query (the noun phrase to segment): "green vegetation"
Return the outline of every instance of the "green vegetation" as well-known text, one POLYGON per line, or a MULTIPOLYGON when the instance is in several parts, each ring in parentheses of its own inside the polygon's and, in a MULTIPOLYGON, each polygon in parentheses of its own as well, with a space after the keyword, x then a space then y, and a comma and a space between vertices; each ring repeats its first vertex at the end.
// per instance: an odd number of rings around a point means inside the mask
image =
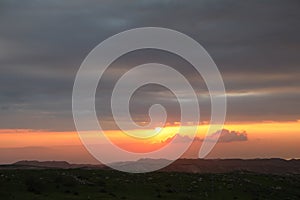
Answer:
POLYGON ((126 199, 130 200, 171 199, 169 200, 178 199, 182 200, 197 199, 270 199, 274 200, 293 199, 300 199, 300 175, 270 175, 241 172, 222 174, 197 174, 166 172, 159 172, 144 174, 130 174, 107 170, 82 170, 78 169, 70 170, 59 170, 55 169, 49 170, 0 170, 0 195, 1 199, 56 199, 62 199, 66 200, 71 199, 126 199))

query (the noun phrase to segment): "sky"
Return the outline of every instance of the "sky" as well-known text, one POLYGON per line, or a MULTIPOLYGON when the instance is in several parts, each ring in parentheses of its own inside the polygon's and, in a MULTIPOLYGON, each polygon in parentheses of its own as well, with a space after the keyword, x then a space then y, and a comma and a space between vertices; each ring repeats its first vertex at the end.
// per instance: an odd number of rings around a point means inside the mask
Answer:
MULTIPOLYGON (((193 38, 203 46, 214 60, 223 78, 227 94, 227 114, 224 130, 220 131, 222 139, 208 157, 213 158, 245 158, 268 157, 299 158, 300 126, 300 55, 300 24, 299 1, 295 0, 278 1, 274 0, 235 1, 207 0, 183 1, 155 0, 151 1, 141 0, 137 1, 51 0, 28 0, 24 1, 2 0, 0 6, 0 163, 14 162, 21 159, 62 160, 79 163, 96 163, 95 159, 84 149, 76 132, 72 115, 72 89, 76 74, 83 60, 94 47, 107 38, 122 31, 140 27, 163 27, 179 31, 193 38)), ((129 145, 132 141, 121 134, 113 120, 109 106, 111 91, 114 84, 125 72, 138 65, 154 61, 171 66, 185 76, 190 82, 197 94, 201 116, 199 124, 184 125, 188 130, 188 126, 199 126, 198 138, 192 143, 198 148, 209 124, 210 114, 210 100, 206 85, 202 78, 187 61, 171 53, 148 49, 129 53, 116 60, 105 73, 105 78, 99 82, 96 97, 96 110, 101 123, 110 139, 115 143, 131 151, 149 151, 159 147, 175 136, 180 119, 180 111, 174 94, 165 88, 157 85, 148 85, 137 90, 133 95, 130 106, 132 117, 136 122, 141 124, 149 122, 148 110, 152 104, 162 104, 168 113, 167 124, 158 124, 155 128, 165 127, 163 136, 144 143, 134 142, 135 145, 129 145)), ((189 139, 187 133, 179 136, 179 143, 189 139)), ((187 155, 194 156, 196 150, 191 148, 187 155)), ((147 77, 147 74, 139 74, 139 78, 147 77)), ((148 130, 131 130, 141 132, 148 130)))

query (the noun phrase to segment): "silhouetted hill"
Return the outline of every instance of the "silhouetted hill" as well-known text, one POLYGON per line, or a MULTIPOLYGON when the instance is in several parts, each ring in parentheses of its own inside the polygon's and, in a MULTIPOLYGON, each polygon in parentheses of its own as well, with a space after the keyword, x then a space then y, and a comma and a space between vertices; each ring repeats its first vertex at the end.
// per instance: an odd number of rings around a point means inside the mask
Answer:
POLYGON ((38 167, 45 168, 43 167, 50 168, 61 168, 63 169, 72 168, 72 165, 65 161, 42 161, 44 162, 36 161, 28 161, 24 160, 26 161, 20 161, 13 164, 13 165, 18 166, 25 166, 38 167))
POLYGON ((162 170, 163 171, 189 172, 194 173, 224 173, 236 171, 245 171, 261 173, 279 174, 283 174, 290 173, 300 174, 300 160, 293 159, 291 160, 287 160, 275 158, 270 159, 249 159, 245 160, 241 159, 211 159, 213 160, 207 159, 180 159, 176 161, 162 170))
POLYGON ((91 169, 101 169, 106 167, 103 165, 98 165, 80 164, 71 164, 65 161, 29 161, 25 160, 23 161, 19 161, 13 164, 9 165, 1 165, 0 169, 1 168, 5 168, 22 169, 43 169, 47 168, 64 169, 74 169, 78 168, 91 169))
MULTIPOLYGON (((246 171, 259 173, 278 174, 285 174, 289 173, 296 174, 300 174, 300 160, 295 159, 287 160, 275 158, 270 159, 249 159, 245 160, 241 159, 180 159, 174 162, 168 166, 159 171, 172 172, 202 173, 224 173, 238 171, 246 171)), ((75 164, 71 164, 67 162, 63 161, 20 161, 10 165, 1 165, 0 168, 5 169, 40 169, 47 168, 70 169, 80 168, 85 169, 108 169, 108 167, 101 165, 75 164)), ((123 162, 113 163, 113 165, 125 168, 140 169, 144 169, 148 166, 152 166, 158 164, 170 162, 170 161, 163 159, 140 159, 142 160, 123 162)))

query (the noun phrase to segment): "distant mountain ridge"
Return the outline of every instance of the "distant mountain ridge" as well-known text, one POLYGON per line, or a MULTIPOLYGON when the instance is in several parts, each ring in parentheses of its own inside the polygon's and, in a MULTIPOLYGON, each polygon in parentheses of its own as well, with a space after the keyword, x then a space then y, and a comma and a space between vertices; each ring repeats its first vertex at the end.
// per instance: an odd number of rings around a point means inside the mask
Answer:
POLYGON ((65 161, 37 161, 35 160, 31 161, 25 160, 23 161, 19 161, 10 165, 2 165, 0 168, 0 169, 6 166, 11 168, 30 169, 44 169, 48 168, 61 169, 68 169, 85 168, 89 168, 93 169, 98 168, 100 169, 105 167, 104 165, 100 165, 82 164, 71 164, 65 161))
POLYGON ((259 173, 280 174, 300 174, 300 160, 296 159, 286 160, 278 158, 273 158, 269 159, 246 159, 248 160, 240 159, 180 159, 174 162, 170 165, 161 170, 164 171, 188 172, 195 173, 224 173, 238 171, 246 171, 259 173))
MULTIPOLYGON (((272 158, 270 159, 246 159, 248 160, 240 159, 181 159, 177 160, 159 171, 170 172, 200 173, 224 173, 238 171, 246 171, 259 173, 282 174, 300 174, 300 159, 295 159, 287 160, 276 158, 272 158)), ((84 169, 110 169, 104 165, 76 164, 71 164, 65 161, 24 161, 20 161, 10 165, 1 165, 0 169, 75 169, 79 168, 84 169)), ((149 165, 153 165, 157 164, 171 162, 163 159, 140 159, 142 160, 134 161, 113 163, 112 166, 121 166, 125 168, 135 167, 135 168, 139 167, 144 168, 149 165)))

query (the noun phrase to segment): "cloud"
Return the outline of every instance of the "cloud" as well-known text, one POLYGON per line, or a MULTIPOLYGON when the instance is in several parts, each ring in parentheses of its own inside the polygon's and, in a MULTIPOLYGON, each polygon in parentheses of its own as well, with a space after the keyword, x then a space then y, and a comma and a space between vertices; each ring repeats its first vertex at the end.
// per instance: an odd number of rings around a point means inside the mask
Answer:
POLYGON ((179 135, 181 134, 177 134, 175 135, 172 137, 171 137, 164 141, 162 142, 168 143, 172 141, 175 143, 184 143, 191 142, 193 139, 191 137, 184 135, 186 136, 179 135))
POLYGON ((218 137, 218 142, 223 143, 233 142, 240 141, 247 141, 248 139, 247 134, 244 130, 243 132, 230 131, 226 129, 223 129, 216 132, 209 137, 209 140, 213 140, 211 141, 217 140, 218 137))
MULTIPOLYGON (((236 142, 243 141, 247 141, 248 139, 248 137, 246 131, 241 132, 226 130, 228 129, 224 129, 220 130, 207 137, 207 140, 211 142, 213 142, 217 140, 217 142, 222 143, 236 142)), ((172 137, 168 138, 168 139, 164 141, 162 141, 167 143, 172 141, 176 143, 185 143, 193 141, 196 142, 203 142, 204 138, 196 137, 194 139, 186 135, 183 135, 177 134, 172 137)))

